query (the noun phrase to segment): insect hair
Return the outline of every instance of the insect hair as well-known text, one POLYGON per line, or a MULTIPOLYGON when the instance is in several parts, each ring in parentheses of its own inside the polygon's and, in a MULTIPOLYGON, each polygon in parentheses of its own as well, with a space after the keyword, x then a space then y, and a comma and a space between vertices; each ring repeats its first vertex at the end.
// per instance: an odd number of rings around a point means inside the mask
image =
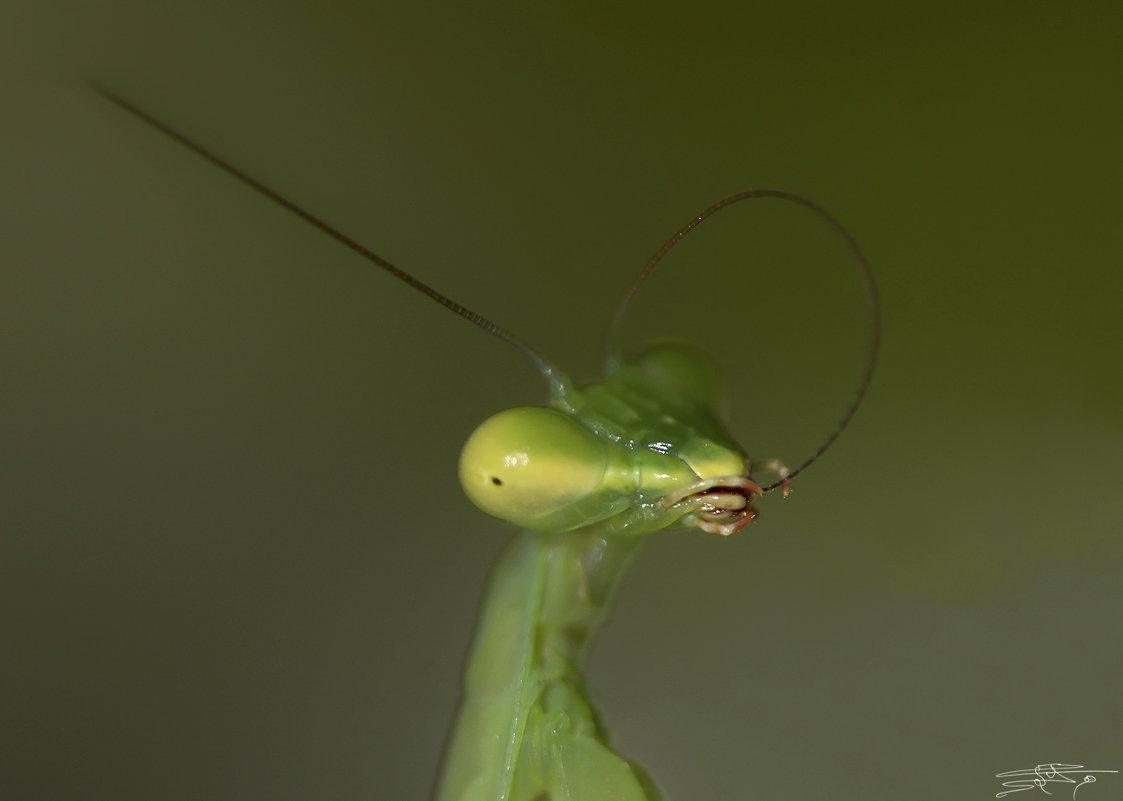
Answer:
POLYGON ((437 290, 384 258, 316 215, 310 212, 182 133, 119 95, 95 83, 90 86, 104 98, 172 139, 254 190, 258 192, 390 274, 471 323, 513 346, 529 358, 548 383, 553 394, 563 396, 567 385, 556 369, 528 344, 510 331, 437 290))

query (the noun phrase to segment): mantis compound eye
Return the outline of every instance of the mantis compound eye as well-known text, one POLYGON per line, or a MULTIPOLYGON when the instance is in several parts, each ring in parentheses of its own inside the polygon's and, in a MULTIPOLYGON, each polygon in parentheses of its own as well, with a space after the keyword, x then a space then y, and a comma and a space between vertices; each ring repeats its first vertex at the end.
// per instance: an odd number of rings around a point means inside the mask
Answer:
POLYGON ((605 445, 589 430, 572 418, 551 409, 532 407, 519 407, 498 413, 481 424, 466 442, 460 457, 459 476, 465 494, 482 511, 521 527, 533 528, 547 523, 550 529, 568 527, 566 509, 575 509, 597 490, 603 479, 609 459, 605 445))

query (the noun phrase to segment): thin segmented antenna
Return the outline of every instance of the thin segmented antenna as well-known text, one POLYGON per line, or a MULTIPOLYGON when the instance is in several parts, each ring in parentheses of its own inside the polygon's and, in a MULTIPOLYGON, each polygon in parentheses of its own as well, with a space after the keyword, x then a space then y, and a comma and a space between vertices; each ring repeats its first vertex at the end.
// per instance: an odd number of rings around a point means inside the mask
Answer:
POLYGON ((660 247, 640 271, 624 295, 611 320, 605 335, 606 370, 615 370, 619 360, 617 343, 624 314, 633 296, 656 266, 677 243, 715 213, 744 199, 771 198, 789 201, 808 209, 834 229, 842 238, 856 261, 865 290, 871 316, 866 365, 850 403, 833 431, 810 457, 780 480, 762 488, 767 492, 784 486, 818 459, 834 442, 850 422, 861 403, 870 385, 880 346, 881 328, 881 313, 877 287, 867 261, 856 241, 846 228, 831 214, 815 202, 794 193, 769 189, 757 189, 745 191, 723 198, 701 212, 660 247))
POLYGON ((383 258, 325 221, 304 209, 277 192, 127 100, 95 83, 90 83, 91 88, 107 100, 156 129, 268 198, 431 299, 485 331, 512 345, 529 358, 548 383, 553 397, 563 400, 568 387, 567 380, 528 344, 509 331, 452 299, 383 258))

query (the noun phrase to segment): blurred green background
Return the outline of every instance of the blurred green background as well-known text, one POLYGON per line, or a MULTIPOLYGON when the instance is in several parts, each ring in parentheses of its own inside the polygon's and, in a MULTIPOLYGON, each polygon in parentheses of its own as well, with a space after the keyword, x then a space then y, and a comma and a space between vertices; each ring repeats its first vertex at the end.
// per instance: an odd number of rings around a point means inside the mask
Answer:
MULTIPOLYGON (((427 797, 457 695, 458 673, 490 562, 511 533, 464 501, 454 475, 459 446, 477 422, 506 405, 541 402, 542 385, 518 355, 408 290, 91 93, 87 78, 110 85, 462 302, 519 332, 580 378, 595 375, 601 326, 633 272, 673 230, 717 197, 751 186, 777 186, 815 197, 844 219, 867 250, 883 292, 886 343, 871 394, 849 431, 785 501, 764 499, 761 520, 728 542, 693 531, 654 535, 629 575, 590 661, 590 684, 621 751, 652 770, 671 799, 961 799, 994 797, 997 773, 1053 760, 1123 770, 1123 554, 1119 483, 1123 433, 1120 41, 1114 3, 519 4, 515 5, 207 2, 8 4, 0 30, 5 106, 0 132, 0 470, 0 626, 0 794, 11 799, 419 799, 427 797)), ((756 317, 772 305, 749 271, 688 277, 667 315, 738 323, 751 364, 734 376, 734 411, 753 453, 798 461, 836 414, 858 368, 805 336, 785 356, 756 317)), ((821 291, 827 268, 792 283, 783 303, 813 321, 861 309, 821 291)), ((1123 797, 1123 777, 1081 790, 1085 801, 1123 797)))

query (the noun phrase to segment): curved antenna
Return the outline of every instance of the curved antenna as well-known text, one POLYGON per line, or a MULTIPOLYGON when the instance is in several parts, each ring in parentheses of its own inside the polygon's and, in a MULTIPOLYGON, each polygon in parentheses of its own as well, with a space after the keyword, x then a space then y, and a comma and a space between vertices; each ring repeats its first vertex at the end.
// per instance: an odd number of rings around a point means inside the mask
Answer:
POLYGON ((302 208, 282 195, 127 100, 95 83, 90 83, 91 88, 107 100, 151 126, 297 216, 434 301, 487 332, 512 345, 530 359, 549 385, 552 396, 563 402, 568 388, 568 380, 530 346, 511 332, 445 295, 372 251, 325 221, 302 208))
POLYGON ((859 407, 870 385, 880 346, 881 326, 881 313, 877 288, 866 258, 852 235, 835 217, 818 204, 797 194, 780 190, 756 189, 745 191, 723 198, 701 212, 662 245, 640 271, 625 293, 612 318, 605 335, 606 370, 615 370, 619 364, 618 337, 624 314, 633 296, 655 267, 680 240, 717 212, 742 200, 762 198, 770 198, 788 201, 808 209, 838 233, 855 259, 864 288, 871 316, 866 364, 852 399, 835 428, 810 457, 780 480, 764 487, 762 491, 767 492, 785 486, 826 452, 847 426, 859 407))

